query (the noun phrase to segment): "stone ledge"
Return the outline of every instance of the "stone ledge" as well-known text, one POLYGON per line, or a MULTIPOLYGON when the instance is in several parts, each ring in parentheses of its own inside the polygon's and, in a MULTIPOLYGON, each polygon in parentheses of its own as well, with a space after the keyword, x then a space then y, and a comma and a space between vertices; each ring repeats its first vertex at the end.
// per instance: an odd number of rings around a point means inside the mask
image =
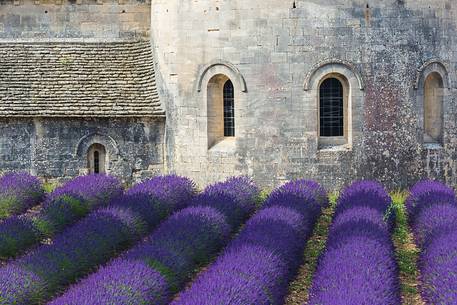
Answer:
POLYGON ((236 150, 236 138, 225 138, 219 141, 210 148, 209 147, 208 153, 211 154, 234 154, 236 150))
POLYGON ((318 152, 326 153, 339 152, 347 152, 352 151, 352 147, 348 144, 344 144, 342 145, 328 145, 320 147, 319 146, 318 152))

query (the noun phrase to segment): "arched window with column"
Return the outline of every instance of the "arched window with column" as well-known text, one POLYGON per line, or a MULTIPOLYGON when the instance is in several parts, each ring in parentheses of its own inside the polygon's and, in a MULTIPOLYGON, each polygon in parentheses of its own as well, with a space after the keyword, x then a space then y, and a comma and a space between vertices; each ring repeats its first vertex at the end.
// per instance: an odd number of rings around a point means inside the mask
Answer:
POLYGON ((440 74, 436 72, 431 72, 426 78, 424 84, 424 103, 423 107, 424 111, 424 119, 423 117, 424 125, 424 143, 442 143, 443 137, 443 80, 440 74))
POLYGON ((92 144, 89 148, 87 154, 88 168, 90 173, 97 174, 102 174, 106 173, 106 150, 104 146, 100 144, 92 144))
POLYGON ((208 83, 207 94, 207 113, 208 123, 207 121, 208 145, 209 148, 221 141, 227 138, 234 138, 236 133, 235 122, 236 105, 233 82, 224 74, 219 74, 212 77, 208 83))
POLYGON ((216 59, 201 67, 200 74, 197 84, 197 91, 202 94, 198 106, 202 113, 201 120, 206 113, 206 123, 202 120, 197 121, 200 127, 199 131, 206 132, 206 141, 208 153, 217 153, 221 152, 234 153, 239 139, 244 138, 244 126, 246 126, 245 114, 246 112, 246 94, 248 90, 245 79, 238 68, 233 64, 221 59, 216 59))

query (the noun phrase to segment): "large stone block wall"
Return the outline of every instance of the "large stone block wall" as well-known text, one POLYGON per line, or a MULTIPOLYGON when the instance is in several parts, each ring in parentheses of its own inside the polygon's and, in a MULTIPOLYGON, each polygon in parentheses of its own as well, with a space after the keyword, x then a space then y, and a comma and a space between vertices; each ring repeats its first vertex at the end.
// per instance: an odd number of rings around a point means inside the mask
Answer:
POLYGON ((150 36, 150 0, 0 0, 0 40, 25 39, 42 41, 60 39, 92 40, 99 41, 136 38, 150 36))
POLYGON ((160 119, 38 119, 0 119, 0 167, 2 171, 15 170, 26 170, 46 180, 65 180, 88 172, 87 151, 92 144, 101 144, 105 147, 107 154, 107 171, 111 174, 117 176, 127 183, 138 181, 164 171, 164 145, 164 121, 160 119))
POLYGON ((404 187, 423 177, 444 179, 456 185, 457 111, 457 2, 449 0, 382 0, 378 1, 342 0, 219 0, 152 0, 152 36, 155 50, 162 101, 167 103, 167 163, 170 170, 192 177, 203 184, 234 174, 249 174, 266 187, 297 177, 315 178, 329 187, 336 188, 356 178, 375 178, 393 187, 404 187), (346 73, 351 85, 352 105, 351 148, 320 149, 318 145, 317 100, 317 77, 333 71, 346 73), (223 74, 233 79, 236 91, 237 138, 233 141, 223 141, 208 150, 206 87, 212 75, 223 74), (422 76, 429 70, 441 71, 446 84, 444 90, 444 137, 442 146, 423 144, 422 76))

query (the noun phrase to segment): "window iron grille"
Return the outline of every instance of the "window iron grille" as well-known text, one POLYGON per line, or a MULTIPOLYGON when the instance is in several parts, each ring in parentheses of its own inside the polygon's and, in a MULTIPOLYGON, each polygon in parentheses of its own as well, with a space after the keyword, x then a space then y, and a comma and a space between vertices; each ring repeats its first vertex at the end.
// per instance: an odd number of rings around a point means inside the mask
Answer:
POLYGON ((335 78, 328 78, 320 85, 320 137, 340 137, 344 136, 344 104, 343 87, 340 81, 335 78))
POLYGON ((224 106, 223 104, 224 124, 224 137, 235 137, 235 120, 234 97, 234 90, 232 82, 228 79, 224 85, 223 94, 224 106))

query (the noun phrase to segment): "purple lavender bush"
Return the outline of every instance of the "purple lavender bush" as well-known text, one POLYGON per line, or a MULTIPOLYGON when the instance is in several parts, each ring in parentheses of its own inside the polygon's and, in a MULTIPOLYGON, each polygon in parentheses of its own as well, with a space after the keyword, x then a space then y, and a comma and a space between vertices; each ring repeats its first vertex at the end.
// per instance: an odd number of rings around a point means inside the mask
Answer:
POLYGON ((333 222, 330 228, 326 248, 319 258, 318 264, 310 292, 309 304, 331 305, 336 304, 355 304, 392 305, 401 304, 398 266, 395 259, 393 244, 391 240, 392 222, 388 214, 390 207, 390 198, 382 186, 376 182, 366 181, 359 181, 345 189, 339 199, 333 222))
POLYGON ((418 265, 421 273, 421 292, 423 299, 426 303, 431 305, 438 304, 457 304, 457 276, 456 272, 457 268, 457 230, 454 223, 454 227, 448 227, 434 232, 434 236, 427 241, 423 246, 418 265))
POLYGON ((207 305, 281 304, 288 290, 288 284, 293 277, 301 262, 304 248, 307 240, 311 234, 320 211, 328 202, 324 191, 318 184, 303 180, 297 180, 289 183, 275 190, 270 196, 262 209, 251 218, 237 237, 209 269, 198 277, 191 287, 180 294, 172 304, 177 305, 207 305))
POLYGON ((32 219, 14 219, 0 223, 0 259, 5 259, 19 255, 32 246, 38 244, 42 238, 49 238, 86 216, 89 212, 99 207, 104 206, 110 201, 122 195, 123 189, 120 181, 116 178, 104 175, 89 175, 75 178, 58 188, 45 199, 42 209, 38 215, 32 219))
MULTIPOLYGON (((187 178, 174 175, 168 175, 164 176, 157 176, 135 185, 126 192, 126 196, 132 198, 143 198, 150 203, 144 208, 141 209, 139 204, 133 206, 140 213, 148 213, 148 219, 153 219, 153 215, 160 220, 174 212, 188 206, 191 202, 196 194, 197 193, 195 183, 191 180, 187 178)), ((122 202, 116 201, 114 205, 122 205, 122 202)), ((154 226, 158 223, 154 222, 154 226)))
POLYGON ((457 223, 457 205, 455 205, 444 203, 436 203, 435 205, 431 205, 427 208, 422 210, 417 216, 415 220, 411 225, 417 245, 421 248, 426 241, 429 240, 435 236, 435 233, 439 234, 441 230, 445 230, 450 227, 455 227, 457 223))
MULTIPOLYGON (((130 245, 141 236, 144 231, 142 220, 129 211, 111 208, 106 208, 93 213, 55 239, 52 244, 42 246, 25 256, 8 264, 5 268, 0 268, 0 275, 10 266, 14 266, 26 273, 32 273, 35 277, 40 278, 38 287, 44 287, 42 297, 48 297, 62 287, 85 275, 98 265, 104 262, 119 251, 130 245)), ((25 287, 19 283, 17 290, 9 291, 0 291, 0 297, 16 299, 16 291, 21 292, 25 287)), ((33 304, 33 296, 39 292, 31 290, 28 295, 23 295, 26 304, 33 304)), ((0 280, 8 282, 7 277, 0 280)))
POLYGON ((381 305, 400 304, 397 266, 394 259, 392 249, 381 242, 370 237, 361 234, 347 239, 338 246, 327 249, 325 254, 319 261, 319 266, 316 274, 313 280, 313 286, 310 292, 310 299, 309 304, 366 304, 381 305))
POLYGON ((457 229, 456 225, 457 217, 457 205, 455 193, 451 188, 439 182, 433 181, 422 181, 413 186, 407 200, 406 204, 413 233, 416 241, 421 250, 418 265, 421 275, 421 293, 424 300, 427 304, 457 304, 457 229))
POLYGON ((73 179, 66 183, 62 186, 55 189, 50 195, 47 201, 51 201, 55 198, 62 196, 74 196, 80 199, 80 197, 90 205, 94 205, 98 206, 109 203, 114 197, 122 195, 123 189, 120 180, 112 176, 101 174, 89 174, 91 175, 80 176, 73 179))
MULTIPOLYGON (((86 216, 92 210, 105 205, 105 201, 98 204, 89 205, 87 201, 83 198, 77 195, 60 195, 45 201, 43 205, 42 209, 38 215, 32 219, 35 229, 38 234, 37 238, 45 237, 50 238, 64 229, 86 216)), ((113 197, 120 196, 117 191, 113 197)))
POLYGON ((44 288, 43 284, 40 278, 32 272, 26 270, 18 266, 13 265, 9 265, 1 269, 0 278, 0 291, 2 291, 0 298, 0 304, 10 305, 11 304, 37 304, 42 299, 44 288))
POLYGON ((120 180, 112 176, 100 174, 90 174, 92 175, 80 176, 70 181, 54 190, 49 196, 43 205, 43 210, 36 221, 39 229, 45 236, 49 236, 59 232, 68 225, 74 223, 98 207, 105 206, 111 201, 119 197, 123 194, 123 188, 120 180))
POLYGON ((39 204, 44 199, 44 191, 43 186, 37 177, 31 176, 30 174, 23 172, 15 173, 17 172, 11 172, 4 175, 0 178, 0 220, 8 217, 12 215, 17 215, 23 213, 32 207, 39 204))
POLYGON ((191 207, 178 212, 160 226, 157 231, 152 234, 145 243, 124 255, 71 289, 63 296, 50 303, 51 304, 163 304, 172 296, 174 289, 181 285, 189 273, 193 271, 199 262, 205 262, 210 254, 215 254, 229 236, 230 228, 223 215, 215 209, 208 207, 191 207), (143 276, 134 278, 125 276, 125 266, 136 265, 136 272, 143 276))
POLYGON ((456 197, 453 189, 440 182, 429 180, 417 182, 411 189, 410 194, 407 199, 405 204, 407 209, 410 221, 413 222, 422 209, 424 209, 431 205, 438 203, 448 203, 456 206, 456 197))
POLYGON ((51 305, 66 304, 166 304, 171 298, 190 278, 198 267, 204 265, 227 243, 230 236, 249 215, 255 209, 258 191, 257 187, 248 178, 232 178, 227 181, 210 186, 192 202, 192 206, 175 214, 161 225, 146 241, 112 262, 84 280, 70 288, 64 295, 50 303, 51 305), (126 276, 125 271, 131 268, 131 276, 126 276))
POLYGON ((252 209, 252 202, 256 200, 259 194, 259 190, 257 186, 253 181, 253 180, 245 176, 240 176, 238 177, 232 177, 223 182, 219 182, 208 186, 205 188, 204 193, 208 195, 217 194, 224 194, 229 197, 233 198, 240 206, 240 208, 252 209))
POLYGON ((0 260, 5 260, 11 257, 15 256, 19 253, 33 245, 39 242, 38 235, 33 224, 31 220, 25 217, 12 216, 0 224, 0 260))
MULTIPOLYGON (((366 224, 366 227, 362 226, 356 230, 365 230, 366 232, 370 232, 370 234, 381 233, 381 235, 385 235, 385 233, 391 234, 393 229, 393 228, 384 216, 385 214, 375 209, 371 208, 367 206, 355 206, 351 209, 343 210, 336 214, 332 223, 331 228, 335 235, 342 233, 342 234, 346 234, 346 229, 352 230, 348 228, 348 224, 366 224)), ((328 237, 331 241, 333 235, 328 237)))
POLYGON ((230 178, 225 181, 210 185, 206 187, 203 193, 196 197, 192 204, 195 206, 210 206, 217 209, 222 213, 227 216, 227 220, 232 227, 237 227, 243 223, 254 211, 259 202, 259 196, 260 190, 251 179, 243 176, 239 177, 234 177, 230 178))
POLYGON ((117 259, 115 264, 110 264, 106 267, 102 267, 95 273, 83 281, 77 286, 71 288, 61 297, 49 303, 50 304, 80 305, 83 304, 120 304, 124 305, 143 304, 148 304, 147 300, 155 300, 156 304, 164 304, 171 295, 163 294, 154 294, 158 291, 167 291, 169 288, 166 278, 153 268, 146 262, 138 260, 117 259))
POLYGON ((295 209, 299 212, 307 212, 314 211, 318 213, 328 205, 328 198, 325 189, 316 182, 309 180, 300 179, 298 180, 294 180, 279 187, 271 193, 265 205, 277 206, 281 205, 286 207, 295 209), (306 201, 306 205, 302 203, 306 201), (286 197, 289 200, 285 200, 286 197))
POLYGON ((343 190, 338 200, 338 204, 335 213, 336 215, 347 209, 351 209, 356 206, 365 206, 379 211, 385 215, 385 218, 388 222, 390 227, 393 228, 394 220, 394 213, 390 213, 391 202, 391 198, 383 186, 376 181, 366 180, 362 180, 360 181, 356 181, 343 190))
MULTIPOLYGON (((136 206, 144 206, 144 203, 133 200, 125 199, 129 204, 116 204, 93 212, 88 216, 56 237, 51 244, 41 246, 25 256, 10 262, 4 267, 0 269, 0 280, 5 288, 0 290, 0 299, 14 300, 15 304, 33 304, 40 303, 49 298, 58 291, 94 270, 99 265, 105 263, 112 257, 130 246, 153 227, 153 221, 157 225, 166 215, 160 219, 154 215, 152 220, 148 219, 149 214, 141 214, 136 206), (27 281, 21 281, 19 277, 15 284, 10 283, 11 279, 6 276, 11 268, 32 278, 35 288, 31 289, 27 281)), ((162 184, 155 187, 167 188, 173 183, 181 188, 176 190, 182 197, 173 194, 169 201, 162 204, 162 200, 167 200, 167 197, 153 198, 154 191, 149 189, 146 197, 133 196, 145 200, 152 206, 159 202, 163 206, 170 205, 177 209, 190 203, 195 191, 194 184, 188 179, 173 176, 168 178, 160 177, 162 184)), ((145 184, 150 183, 155 185, 155 182, 145 182, 145 184)), ((165 193, 161 191, 157 192, 161 195, 165 193)))

